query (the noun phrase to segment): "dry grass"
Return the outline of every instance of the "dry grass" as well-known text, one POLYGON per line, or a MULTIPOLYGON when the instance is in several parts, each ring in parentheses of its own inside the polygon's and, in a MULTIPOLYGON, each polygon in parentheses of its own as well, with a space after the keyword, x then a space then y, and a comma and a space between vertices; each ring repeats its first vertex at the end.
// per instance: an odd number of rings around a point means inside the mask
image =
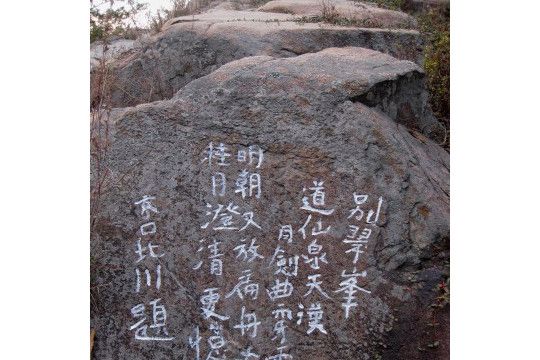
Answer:
POLYGON ((449 126, 450 108, 450 7, 444 8, 433 8, 424 13, 419 16, 421 27, 421 32, 426 44, 425 49, 425 61, 424 66, 427 77, 427 84, 430 94, 430 101, 436 115, 444 121, 445 125, 449 126))
POLYGON ((331 23, 336 23, 340 17, 338 12, 335 7, 334 3, 329 0, 321 0, 320 4, 321 10, 321 17, 324 22, 331 23))
POLYGON ((109 107, 113 78, 111 70, 103 56, 98 67, 94 69, 91 78, 90 126, 91 185, 90 192, 90 202, 91 230, 92 230, 100 210, 100 203, 102 195, 108 184, 109 180, 109 169, 103 164, 110 144, 110 132, 109 125, 110 109, 109 107))
POLYGON ((149 17, 149 25, 152 32, 156 33, 160 31, 165 23, 170 20, 177 17, 191 15, 200 13, 212 2, 209 0, 171 0, 169 8, 162 8, 154 15, 149 17))
POLYGON ((385 25, 376 19, 371 18, 359 19, 353 16, 344 16, 338 12, 334 4, 331 0, 322 0, 320 3, 320 12, 318 15, 308 16, 303 16, 295 19, 296 22, 300 24, 305 23, 324 23, 332 25, 350 27, 367 28, 412 29, 416 29, 414 22, 405 21, 401 23, 390 26, 385 25))
MULTIPOLYGON (((105 158, 110 146, 110 135, 109 122, 110 110, 108 107, 112 78, 111 72, 104 55, 99 64, 92 73, 91 82, 90 123, 90 147, 91 165, 90 188, 90 241, 95 241, 95 227, 101 211, 101 203, 102 197, 110 182, 110 171, 105 165, 105 158)), ((98 268, 96 261, 91 256, 90 273, 90 291, 91 313, 99 312, 99 286, 96 281, 98 268)))

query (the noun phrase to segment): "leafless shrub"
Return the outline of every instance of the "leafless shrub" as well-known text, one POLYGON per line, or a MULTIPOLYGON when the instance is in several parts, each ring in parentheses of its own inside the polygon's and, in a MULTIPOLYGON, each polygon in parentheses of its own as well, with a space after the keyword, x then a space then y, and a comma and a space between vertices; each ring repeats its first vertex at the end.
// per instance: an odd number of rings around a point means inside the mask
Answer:
POLYGON ((336 23, 339 17, 339 13, 336 9, 335 4, 330 0, 321 0, 320 6, 321 8, 321 17, 324 22, 331 23, 336 23))
POLYGON ((113 78, 111 70, 107 63, 105 54, 101 57, 99 65, 91 72, 91 91, 90 114, 90 148, 91 164, 90 203, 91 229, 92 229, 99 214, 101 197, 108 184, 109 178, 109 171, 104 165, 104 159, 107 153, 110 143, 110 131, 109 126, 110 106, 109 108, 113 78))
POLYGON ((153 15, 149 14, 149 26, 152 32, 156 33, 160 31, 165 23, 170 20, 177 17, 191 15, 199 13, 210 3, 210 0, 170 0, 170 6, 167 8, 162 8, 153 15))

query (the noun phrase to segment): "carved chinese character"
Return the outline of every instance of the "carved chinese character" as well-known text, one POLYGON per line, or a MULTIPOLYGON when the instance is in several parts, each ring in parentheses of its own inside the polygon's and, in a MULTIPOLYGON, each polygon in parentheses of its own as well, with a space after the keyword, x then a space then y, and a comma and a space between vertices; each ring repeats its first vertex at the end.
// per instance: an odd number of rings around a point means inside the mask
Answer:
POLYGON ((271 288, 270 290, 266 290, 271 300, 273 301, 279 298, 284 298, 289 297, 292 293, 294 289, 293 285, 289 282, 288 278, 285 278, 285 281, 280 281, 279 279, 275 279, 275 283, 271 288))
POLYGON ((157 245, 153 245, 152 242, 149 242, 147 247, 143 247, 141 243, 141 238, 139 238, 137 242, 137 250, 135 250, 135 252, 138 256, 138 258, 136 262, 137 263, 145 259, 147 255, 151 257, 152 258, 159 258, 163 256, 165 254, 161 254, 157 255, 155 250, 160 246, 157 245), (148 254, 145 254, 146 251, 148 251, 148 254))
POLYGON ((240 324, 234 325, 234 328, 240 329, 242 336, 243 336, 249 331, 251 331, 251 337, 254 338, 257 336, 257 329, 261 322, 257 320, 256 313, 246 313, 244 305, 242 307, 240 320, 240 324))
POLYGON ((155 200, 155 197, 146 195, 144 195, 142 199, 134 203, 136 205, 140 205, 141 211, 141 215, 144 219, 148 220, 150 217, 150 212, 158 213, 158 211, 156 207, 151 203, 151 200, 155 200))
POLYGON ((261 195, 261 176, 257 173, 249 173, 245 168, 240 174, 235 184, 236 186, 235 193, 240 193, 243 199, 246 197, 254 197, 258 199, 261 195))
POLYGON ((232 290, 227 294, 226 294, 225 298, 229 298, 235 294, 241 299, 243 300, 245 296, 250 296, 252 300, 256 300, 258 296, 259 284, 255 283, 251 280, 251 270, 243 270, 243 275, 238 278, 239 280, 232 290))
MULTIPOLYGON (((159 290, 161 285, 161 265, 157 265, 156 270, 156 276, 155 285, 157 290, 159 290)), ((141 272, 138 267, 136 270, 136 293, 140 292, 141 282, 141 272)), ((152 282, 151 279, 151 274, 149 269, 145 269, 144 271, 146 278, 146 283, 147 287, 150 287, 152 282)))
POLYGON ((330 297, 326 292, 325 293, 321 287, 322 281, 318 281, 318 278, 322 275, 318 274, 311 274, 313 275, 308 275, 308 283, 305 285, 309 288, 304 297, 306 297, 311 294, 313 290, 317 290, 321 295, 329 299, 330 299, 330 297))
POLYGON ((133 307, 131 311, 133 317, 140 320, 129 328, 131 330, 135 330, 135 339, 145 341, 170 341, 174 339, 174 337, 170 337, 166 328, 166 323, 167 313, 165 307, 158 303, 162 300, 158 298, 150 302, 152 306, 152 324, 148 325, 146 323, 145 308, 144 304, 139 304, 133 307), (151 337, 147 332, 150 328, 153 333, 151 337))
POLYGON ((217 291, 220 289, 216 288, 208 288, 204 290, 203 294, 200 299, 201 304, 203 305, 201 308, 203 317, 206 319, 215 318, 222 321, 230 319, 226 316, 220 315, 215 312, 216 305, 219 300, 221 296, 217 291))
POLYGON ((345 311, 345 318, 348 318, 350 313, 350 309, 357 306, 355 295, 358 291, 361 291, 370 294, 371 292, 357 285, 358 277, 366 277, 367 275, 366 271, 358 273, 356 267, 354 267, 352 272, 348 275, 343 269, 341 276, 344 280, 339 284, 340 288, 334 292, 338 293, 342 292, 345 294, 344 299, 345 301, 341 304, 345 311))
POLYGON ((215 146, 211 141, 205 151, 205 157, 201 162, 208 162, 208 165, 211 167, 213 163, 215 163, 220 166, 226 166, 231 165, 227 161, 231 155, 228 151, 227 147, 222 143, 215 146))
POLYGON ((308 335, 317 330, 323 334, 327 334, 327 333, 322 322, 322 319, 324 314, 320 303, 312 303, 307 311, 308 319, 308 327, 307 333, 308 335))

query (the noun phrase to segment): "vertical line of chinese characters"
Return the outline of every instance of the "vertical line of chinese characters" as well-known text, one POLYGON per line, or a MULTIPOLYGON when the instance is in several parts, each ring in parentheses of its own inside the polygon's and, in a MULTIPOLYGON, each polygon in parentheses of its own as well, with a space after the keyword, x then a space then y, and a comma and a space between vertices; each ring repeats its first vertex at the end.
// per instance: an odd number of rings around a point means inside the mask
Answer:
POLYGON ((306 217, 301 227, 295 232, 291 224, 280 225, 277 246, 269 264, 275 264, 276 269, 273 275, 277 276, 273 285, 268 292, 270 298, 274 303, 277 299, 277 307, 272 311, 275 321, 273 328, 274 335, 273 340, 278 342, 275 355, 268 357, 269 360, 293 359, 292 355, 285 352, 290 345, 286 335, 290 325, 301 326, 305 314, 307 314, 307 327, 306 334, 310 335, 317 332, 326 335, 327 331, 324 325, 324 309, 321 302, 331 297, 323 290, 320 269, 328 263, 327 256, 318 240, 327 235, 333 226, 323 224, 323 220, 334 213, 335 209, 326 207, 324 181, 314 179, 313 186, 303 189, 302 205, 300 209, 305 213, 306 217), (311 303, 307 308, 302 303, 298 303, 296 311, 286 305, 283 299, 289 298, 295 290, 293 284, 290 280, 298 276, 299 262, 301 258, 308 267, 311 274, 307 275, 306 290, 302 297, 311 303), (295 238, 299 238, 304 242, 309 242, 306 249, 307 254, 288 254, 288 246, 293 243, 295 238))
POLYGON ((370 209, 366 216, 365 211, 362 207, 366 206, 369 196, 364 194, 357 195, 353 192, 353 199, 355 207, 349 211, 348 218, 349 222, 347 234, 343 242, 351 247, 344 253, 353 255, 352 263, 353 265, 352 270, 348 274, 346 270, 342 271, 341 276, 342 280, 339 285, 339 289, 335 290, 335 293, 343 294, 342 306, 346 320, 350 317, 352 309, 358 306, 356 295, 357 292, 362 292, 366 294, 372 294, 370 291, 358 285, 358 278, 367 278, 367 271, 365 270, 358 272, 357 265, 361 255, 367 247, 373 229, 376 225, 379 218, 381 207, 383 202, 383 198, 379 196, 376 210, 370 209))
MULTIPOLYGON (((197 252, 200 257, 193 270, 207 272, 217 280, 227 271, 223 262, 224 255, 222 234, 233 233, 238 235, 238 243, 234 248, 237 260, 244 266, 244 270, 238 276, 238 281, 232 289, 223 289, 217 286, 206 287, 200 297, 201 315, 206 322, 211 335, 206 339, 208 349, 206 359, 226 359, 225 352, 228 341, 223 334, 223 321, 231 320, 233 327, 244 337, 256 338, 258 328, 261 323, 253 309, 259 294, 259 284, 252 279, 253 274, 250 265, 265 258, 258 251, 257 238, 244 235, 249 231, 262 231, 255 213, 244 204, 248 200, 258 201, 262 193, 262 180, 259 171, 264 159, 264 152, 258 145, 252 145, 245 148, 238 147, 235 152, 223 143, 215 144, 211 141, 205 150, 201 162, 211 170, 210 188, 211 202, 206 203, 205 210, 206 222, 199 227, 208 236, 200 240, 197 252), (223 298, 241 302, 241 313, 229 316, 219 310, 219 301, 223 298), (232 175, 229 167, 233 161, 244 167, 240 172, 232 175), (222 198, 228 195, 234 196, 239 200, 222 203, 222 198)), ((203 351, 201 343, 204 339, 200 335, 200 329, 197 325, 188 340, 197 360, 201 358, 203 351)), ((260 358, 250 346, 238 354, 244 359, 260 358)))
MULTIPOLYGON (((144 290, 153 287, 159 292, 161 288, 162 269, 159 259, 166 254, 161 253, 158 245, 153 244, 152 240, 155 236, 157 229, 156 222, 152 220, 152 215, 157 214, 158 210, 152 201, 155 200, 155 196, 144 195, 142 198, 134 203, 144 223, 139 228, 137 233, 138 237, 135 246, 135 281, 134 292, 141 295, 144 299, 144 290)), ((134 332, 134 339, 142 341, 171 341, 175 338, 170 336, 166 327, 167 315, 166 307, 162 302, 161 298, 155 298, 147 302, 143 302, 136 305, 131 308, 131 314, 135 322, 129 329, 134 332), (151 307, 151 324, 148 326, 147 316, 148 312, 147 307, 151 307)))
POLYGON ((323 246, 317 243, 317 238, 326 236, 330 231, 332 226, 323 225, 323 218, 332 215, 336 209, 327 207, 325 201, 326 195, 324 185, 324 181, 314 180, 312 186, 307 189, 303 189, 304 194, 308 189, 311 195, 302 197, 302 205, 301 209, 308 213, 306 220, 299 231, 304 239, 308 238, 311 241, 307 247, 307 255, 303 255, 304 262, 309 265, 310 269, 313 273, 308 276, 306 285, 308 289, 304 296, 312 300, 311 304, 307 310, 308 320, 308 335, 315 331, 327 334, 323 324, 324 311, 320 301, 313 301, 313 299, 319 300, 330 299, 330 297, 322 288, 322 283, 320 269, 328 263, 326 256, 326 252, 323 252, 323 246), (315 222, 316 225, 311 227, 311 232, 305 232, 314 217, 318 219, 315 222))

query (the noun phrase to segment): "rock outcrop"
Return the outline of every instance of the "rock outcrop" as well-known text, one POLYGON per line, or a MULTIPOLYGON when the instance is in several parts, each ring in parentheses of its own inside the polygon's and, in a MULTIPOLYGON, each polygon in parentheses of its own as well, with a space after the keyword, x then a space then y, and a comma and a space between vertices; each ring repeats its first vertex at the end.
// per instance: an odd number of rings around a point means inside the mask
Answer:
POLYGON ((129 52, 136 48, 140 45, 137 41, 128 39, 119 38, 111 41, 107 45, 101 41, 97 41, 91 44, 90 49, 90 63, 91 71, 95 69, 100 63, 103 60, 107 62, 110 62, 124 54, 129 52))
POLYGON ((261 11, 276 12, 280 12, 303 16, 314 17, 329 17, 334 20, 345 19, 351 22, 355 22, 366 27, 389 28, 413 28, 417 26, 415 19, 403 12, 389 10, 374 6, 367 3, 356 2, 345 0, 274 0, 265 4, 258 9, 261 11))
MULTIPOLYGON (((163 31, 151 37, 136 51, 121 57, 112 63, 114 79, 114 86, 112 90, 111 105, 115 107, 133 106, 142 103, 170 98, 184 86, 193 80, 208 74, 228 62, 251 56, 291 57, 307 53, 317 52, 326 48, 352 46, 369 48, 389 54, 397 58, 409 60, 421 64, 422 60, 421 40, 418 31, 405 29, 365 28, 306 22, 296 15, 258 11, 238 11, 215 9, 199 15, 181 17, 173 19, 164 26, 163 31)), ((384 19, 393 17, 385 15, 394 12, 378 9, 383 14, 377 14, 377 18, 384 19)))
POLYGON ((428 126, 420 115, 425 109, 414 80, 422 75, 417 65, 368 49, 347 46, 288 58, 257 56, 233 61, 183 87, 173 98, 122 110, 112 126, 110 147, 100 166, 107 168, 108 181, 93 228, 92 255, 99 294, 92 324, 96 331, 94 350, 96 359, 168 359, 191 358, 239 358, 246 348, 261 359, 448 359, 448 308, 444 306, 444 288, 448 278, 449 238, 449 153, 416 131, 428 126), (276 286, 289 282, 295 291, 277 294, 276 286), (289 356, 275 357, 281 351, 289 356))

